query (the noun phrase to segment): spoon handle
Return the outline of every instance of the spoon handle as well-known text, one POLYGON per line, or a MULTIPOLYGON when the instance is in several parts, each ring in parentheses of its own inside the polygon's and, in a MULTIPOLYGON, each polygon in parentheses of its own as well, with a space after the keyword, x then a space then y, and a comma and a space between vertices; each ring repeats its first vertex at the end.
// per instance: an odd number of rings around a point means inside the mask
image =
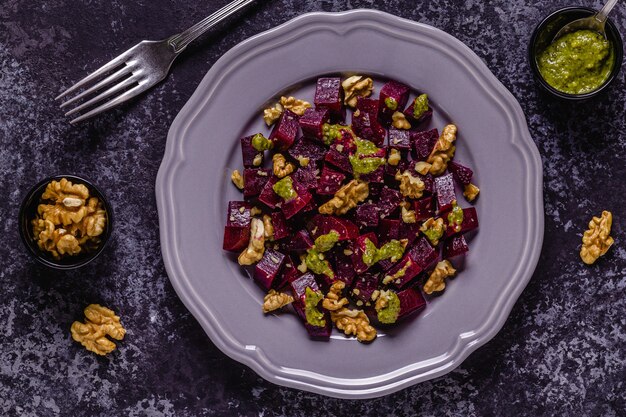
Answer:
POLYGON ((604 24, 608 16, 608 15, 612 9, 616 4, 619 0, 608 0, 601 10, 594 16, 595 19, 602 24, 604 24))

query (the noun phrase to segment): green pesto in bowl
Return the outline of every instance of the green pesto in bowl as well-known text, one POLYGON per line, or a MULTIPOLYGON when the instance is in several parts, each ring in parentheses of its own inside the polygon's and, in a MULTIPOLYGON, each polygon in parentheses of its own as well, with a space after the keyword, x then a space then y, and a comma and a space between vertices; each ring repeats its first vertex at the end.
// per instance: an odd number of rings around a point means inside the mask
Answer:
POLYGON ((599 88, 609 79, 616 61, 611 43, 600 34, 590 30, 579 30, 565 35, 548 45, 537 57, 537 64, 540 74, 546 82, 557 90, 570 94, 583 94, 591 92, 599 88))

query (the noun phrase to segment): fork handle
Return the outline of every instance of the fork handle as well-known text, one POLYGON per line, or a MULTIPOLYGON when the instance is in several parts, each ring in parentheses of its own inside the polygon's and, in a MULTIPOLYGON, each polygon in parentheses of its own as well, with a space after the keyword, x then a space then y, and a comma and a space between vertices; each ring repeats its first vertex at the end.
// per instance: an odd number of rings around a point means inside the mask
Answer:
POLYGON ((252 3, 255 0, 235 0, 228 4, 186 30, 177 35, 172 36, 169 40, 169 44, 174 48, 174 52, 178 54, 184 50, 188 45, 190 43, 223 20, 252 3))

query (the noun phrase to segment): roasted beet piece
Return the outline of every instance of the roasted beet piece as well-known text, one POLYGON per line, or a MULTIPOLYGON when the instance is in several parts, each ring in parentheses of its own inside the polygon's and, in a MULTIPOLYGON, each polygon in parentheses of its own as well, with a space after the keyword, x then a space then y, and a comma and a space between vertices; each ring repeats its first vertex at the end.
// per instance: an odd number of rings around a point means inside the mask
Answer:
POLYGON ((379 221, 378 233, 380 237, 381 242, 387 242, 393 239, 399 239, 399 230, 401 226, 401 222, 400 220, 384 218, 379 221))
POLYGON ((335 251, 334 261, 334 265, 335 279, 340 280, 346 283, 346 287, 350 287, 356 274, 350 256, 344 254, 343 250, 335 251))
POLYGON ((296 265, 292 259, 290 255, 285 255, 283 263, 283 267, 281 273, 274 280, 272 284, 272 288, 277 289, 282 289, 287 286, 293 281, 302 275, 297 269, 296 265))
POLYGON ((251 218, 250 211, 252 206, 250 203, 242 201, 230 201, 228 204, 227 226, 238 226, 245 227, 250 225, 251 218))
MULTIPOLYGON (((470 231, 477 229, 479 225, 476 208, 472 207, 463 209, 463 220, 461 224, 460 230, 456 231, 453 224, 448 224, 445 234, 446 237, 452 236, 456 234, 463 234, 470 231)), ((448 212, 442 214, 442 216, 447 223, 448 212)))
POLYGON ((356 209, 356 219, 358 226, 363 227, 377 227, 379 222, 379 210, 378 206, 372 203, 366 203, 359 205, 356 209))
POLYGON ((379 98, 379 117, 382 122, 388 124, 390 123, 392 114, 396 111, 402 112, 407 102, 410 90, 409 87, 396 81, 390 81, 381 88, 379 98))
POLYGON ((317 174, 319 174, 319 170, 314 162, 310 162, 306 167, 302 167, 298 168, 294 174, 292 175, 292 179, 306 188, 310 190, 317 188, 318 182, 317 174))
POLYGON ((359 234, 358 226, 346 219, 332 216, 326 216, 318 214, 310 221, 309 228, 312 232, 313 240, 322 235, 328 234, 332 230, 336 231, 339 235, 338 241, 350 240, 355 239, 359 234))
POLYGON ((449 173, 435 178, 435 189, 437 201, 437 208, 439 212, 445 211, 451 208, 454 201, 456 201, 456 197, 452 174, 449 173))
POLYGON ((341 84, 341 79, 338 77, 334 77, 330 78, 318 78, 314 98, 314 102, 316 109, 326 108, 334 115, 340 115, 342 110, 342 96, 343 90, 341 84))
POLYGON ((276 241, 285 238, 291 234, 291 229, 284 216, 282 212, 276 212, 271 213, 271 217, 272 223, 274 230, 273 239, 276 241))
POLYGON ((296 279, 291 282, 291 287, 294 298, 298 303, 305 304, 306 287, 308 287, 315 291, 320 291, 319 285, 315 279, 314 275, 310 273, 305 273, 300 277, 296 279))
POLYGON ((375 99, 362 97, 358 97, 357 102, 356 109, 362 112, 368 113, 377 116, 379 112, 379 100, 375 99))
POLYGON ((224 233, 223 250, 237 252, 242 250, 247 247, 249 242, 250 232, 250 226, 230 226, 226 225, 224 233))
POLYGON ((276 176, 272 176, 265 184, 259 196, 259 201, 261 202, 273 210, 276 206, 284 200, 274 192, 273 187, 275 183, 279 180, 276 176))
POLYGON ((309 233, 306 229, 302 229, 297 232, 288 239, 282 242, 282 249, 289 252, 299 253, 303 253, 312 248, 314 243, 309 233))
POLYGON ((326 165, 324 165, 318 183, 316 191, 317 195, 334 195, 337 190, 341 187, 342 183, 346 177, 345 175, 337 171, 331 169, 326 165))
POLYGON ((247 136, 241 139, 241 144, 243 164, 244 168, 253 168, 254 164, 253 162, 255 157, 259 154, 263 155, 263 153, 256 150, 252 145, 252 138, 256 135, 247 136))
POLYGON ((388 143, 389 147, 394 149, 401 150, 410 150, 412 146, 412 142, 411 137, 412 136, 411 132, 406 130, 398 129, 392 127, 389 130, 388 143))
POLYGON ((412 288, 408 288, 408 289, 398 292, 397 295, 400 301, 400 312, 398 316, 398 320, 402 319, 406 317, 415 312, 421 312, 426 306, 426 302, 424 298, 420 292, 412 288))
POLYGON ((383 284, 390 284, 398 288, 403 288, 417 276, 422 270, 422 269, 414 258, 412 252, 409 252, 405 254, 403 258, 383 275, 383 284))
POLYGON ((418 222, 429 218, 434 217, 435 213, 433 202, 433 196, 427 196, 429 197, 424 197, 418 200, 414 201, 414 208, 416 215, 416 219, 418 222))
POLYGON ((409 251, 411 257, 423 270, 427 270, 434 266, 439 259, 439 255, 437 251, 433 248, 425 237, 420 237, 415 244, 409 251))
POLYGON ((281 208, 286 219, 289 219, 295 215, 301 210, 305 208, 310 202, 312 200, 312 196, 307 189, 307 188, 293 180, 293 187, 297 194, 295 198, 283 202, 281 208))
POLYGON ((427 194, 434 194, 435 192, 435 188, 434 184, 435 184, 433 176, 430 174, 423 175, 419 174, 416 175, 423 181, 425 187, 424 189, 424 193, 427 194))
POLYGON ((274 280, 278 277, 284 263, 285 255, 270 248, 266 249, 262 258, 255 266, 253 277, 256 282, 267 292, 272 287, 274 280))
POLYGON ((353 244, 353 253, 351 257, 354 268, 357 274, 361 274, 369 269, 371 265, 367 265, 363 260, 363 255, 366 250, 366 241, 368 240, 372 242, 378 248, 378 241, 377 237, 375 233, 368 233, 357 237, 353 244))
POLYGON ((385 169, 385 165, 381 165, 375 170, 374 171, 367 174, 361 174, 360 177, 361 180, 371 183, 384 183, 385 169))
POLYGON ((412 155, 415 160, 421 161, 425 161, 428 157, 432 151, 439 137, 438 129, 433 129, 428 131, 424 131, 412 132, 411 134, 413 146, 413 150, 412 155))
POLYGON ((326 154, 324 160, 326 162, 343 171, 347 173, 352 174, 353 171, 352 166, 349 160, 349 156, 336 150, 331 148, 326 154))
POLYGON ((446 260, 466 253, 469 249, 466 241, 463 235, 457 235, 459 236, 454 236, 446 241, 443 248, 443 256, 446 260))
POLYGON ((368 272, 356 276, 353 282, 353 287, 351 292, 354 297, 364 303, 370 302, 372 294, 377 288, 379 284, 379 273, 368 272))
MULTIPOLYGON (((297 303, 293 303, 293 307, 297 314, 301 319, 308 334, 312 339, 321 340, 329 340, 332 330, 332 323, 330 319, 330 315, 326 312, 324 313, 325 321, 325 326, 314 326, 310 324, 306 321, 305 309, 303 304, 297 303)), ((324 311, 323 310, 320 306, 320 311, 324 311)))
POLYGON ((407 245, 411 245, 419 235, 419 231, 420 225, 419 223, 403 223, 401 220, 399 228, 399 234, 398 238, 401 240, 405 239, 408 241, 407 245))
POLYGON ((297 160, 301 157, 309 158, 309 164, 314 163, 323 159, 327 151, 327 149, 322 145, 308 139, 304 138, 299 140, 288 150, 288 154, 294 159, 297 160))
POLYGON ((452 173, 454 178, 461 187, 463 187, 470 184, 471 180, 473 176, 473 171, 469 168, 454 161, 450 161, 448 164, 448 170, 452 173))
MULTIPOLYGON (((310 337, 317 338, 329 338, 331 331, 331 323, 329 315, 325 311, 325 317, 326 325, 321 327, 319 326, 312 326, 307 322, 305 312, 305 301, 306 289, 307 287, 314 291, 320 291, 319 285, 317 283, 314 276, 310 273, 307 273, 291 282, 291 287, 295 301, 293 306, 299 316, 302 320, 307 331, 310 337)), ((320 311, 324 311, 319 305, 320 311)))
POLYGON ((310 137, 322 141, 322 127, 324 123, 328 123, 330 116, 330 110, 323 108, 317 109, 307 108, 299 120, 299 124, 305 137, 310 137))
POLYGON ((383 144, 386 134, 386 130, 378 121, 376 113, 371 113, 359 110, 358 110, 353 113, 352 122, 352 127, 357 136, 363 139, 371 141, 379 147, 383 144))
POLYGON ((381 217, 387 217, 392 213, 398 208, 401 201, 403 200, 402 195, 399 191, 384 186, 380 194, 379 200, 377 204, 380 211, 381 217))
POLYGON ((299 131, 298 116, 290 110, 285 109, 276 125, 274 127, 269 137, 274 143, 274 148, 279 151, 283 151, 289 148, 294 142, 299 131))
POLYGON ((253 197, 259 195, 270 178, 271 170, 267 169, 244 169, 243 177, 244 179, 244 197, 248 198, 253 197))
POLYGON ((433 112, 431 107, 422 115, 417 120, 414 116, 414 110, 415 100, 413 100, 405 110, 404 113, 408 121, 409 121, 413 128, 431 119, 433 112))

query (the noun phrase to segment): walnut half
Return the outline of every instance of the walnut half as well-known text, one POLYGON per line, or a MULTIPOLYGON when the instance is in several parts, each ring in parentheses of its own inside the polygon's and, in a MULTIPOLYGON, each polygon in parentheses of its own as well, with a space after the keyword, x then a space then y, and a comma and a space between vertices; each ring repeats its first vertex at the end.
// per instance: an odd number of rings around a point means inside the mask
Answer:
POLYGON ((331 311, 331 320, 335 323, 336 327, 347 335, 355 335, 360 342, 368 342, 373 340, 377 334, 376 329, 371 325, 367 316, 362 310, 352 310, 345 308, 343 308, 337 311, 331 311))
POLYGON ((425 184, 419 177, 411 175, 410 170, 406 170, 401 173, 398 171, 395 176, 395 179, 400 182, 399 189, 403 196, 415 199, 421 198, 423 194, 425 188, 425 184))
POLYGON ((435 292, 443 291, 445 288, 445 278, 452 276, 456 273, 456 271, 448 260, 445 260, 438 263, 435 268, 430 275, 427 281, 423 287, 424 292, 429 295, 435 292))
POLYGON ((583 233, 582 246, 580 252, 580 256, 584 263, 589 264, 593 264, 599 257, 604 255, 612 245, 614 241, 610 235, 612 223, 612 213, 608 211, 603 211, 601 217, 596 217, 594 216, 588 225, 589 229, 583 233))
POLYGON ((336 311, 342 308, 350 302, 344 297, 342 297, 342 292, 345 287, 345 283, 342 281, 335 281, 331 286, 322 303, 322 307, 329 311, 336 311))
POLYGON ((431 175, 441 175, 447 168, 448 162, 454 157, 455 147, 453 144, 456 140, 457 128, 455 124, 449 124, 444 127, 442 132, 426 162, 431 164, 429 171, 431 175))
POLYGON ((341 187, 335 194, 333 198, 319 207, 319 213, 324 214, 330 214, 341 215, 346 213, 353 208, 357 206, 357 204, 364 201, 369 196, 369 187, 367 183, 359 180, 354 179, 347 184, 341 187))
POLYGON ((373 81, 371 78, 358 75, 354 75, 346 79, 341 83, 345 94, 344 104, 354 108, 356 107, 358 97, 366 97, 370 96, 373 90, 373 81))
POLYGON ((272 312, 292 303, 295 299, 293 297, 285 293, 278 292, 271 288, 264 298, 264 302, 262 307, 264 313, 272 312))
POLYGON ((263 221, 257 218, 253 218, 251 221, 251 230, 249 243, 247 248, 239 255, 238 260, 240 265, 250 265, 254 264, 262 259, 265 249, 265 233, 263 221))
POLYGON ((71 333, 74 340, 80 343, 88 350, 100 355, 105 355, 113 351, 116 347, 115 343, 108 339, 106 335, 116 340, 122 340, 127 332, 120 323, 120 319, 112 310, 97 304, 91 304, 85 308, 84 313, 86 317, 84 324, 76 320, 71 326, 71 333))

